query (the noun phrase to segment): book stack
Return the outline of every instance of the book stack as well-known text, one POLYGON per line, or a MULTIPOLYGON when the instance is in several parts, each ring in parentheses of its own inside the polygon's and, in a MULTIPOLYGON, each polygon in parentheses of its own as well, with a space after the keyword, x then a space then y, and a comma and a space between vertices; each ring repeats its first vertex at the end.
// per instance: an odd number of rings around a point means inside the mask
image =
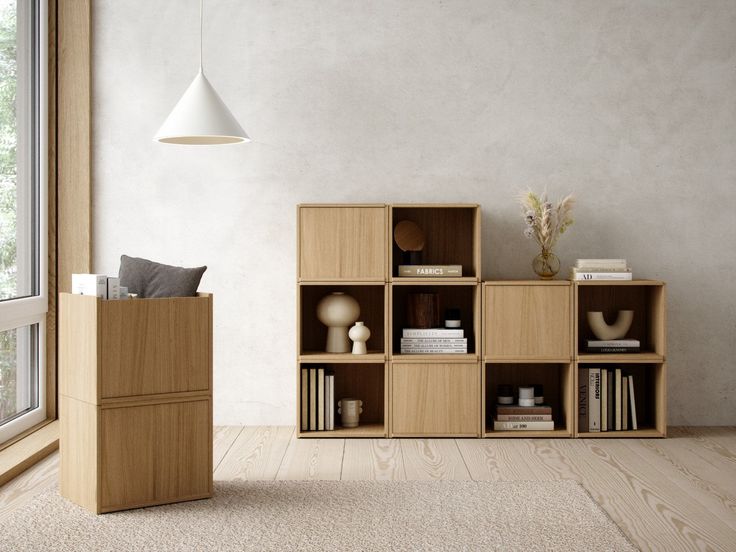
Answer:
POLYGON ((632 280, 632 272, 625 259, 578 259, 574 267, 571 268, 570 275, 570 280, 632 280))
POLYGON ((420 277, 435 278, 462 277, 462 265, 399 265, 398 272, 399 277, 420 277))
POLYGON ((626 353, 636 353, 640 352, 640 341, 635 339, 619 339, 615 340, 586 340, 586 352, 590 353, 599 354, 626 353))
POLYGON ((464 337, 464 330, 460 328, 449 329, 445 328, 421 329, 408 329, 403 329, 403 335, 401 341, 401 354, 466 354, 468 349, 467 344, 467 338, 464 337))
POLYGON ((624 374, 621 368, 602 368, 580 368, 578 396, 579 408, 578 427, 579 431, 597 432, 606 431, 638 430, 634 380, 633 376, 624 374))
POLYGON ((301 431, 329 431, 335 429, 335 398, 334 371, 322 366, 315 366, 301 368, 301 402, 300 423, 301 431))
POLYGON ((493 426, 494 431, 549 431, 554 429, 554 422, 552 418, 552 410, 551 406, 543 405, 524 407, 515 405, 496 405, 496 413, 493 426))

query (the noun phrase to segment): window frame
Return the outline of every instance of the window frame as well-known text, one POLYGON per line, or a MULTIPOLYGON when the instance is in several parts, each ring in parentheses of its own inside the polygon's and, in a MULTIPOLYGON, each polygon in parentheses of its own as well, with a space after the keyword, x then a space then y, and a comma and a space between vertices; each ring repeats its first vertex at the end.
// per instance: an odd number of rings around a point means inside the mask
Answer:
POLYGON ((35 69, 37 85, 34 89, 34 106, 37 110, 37 118, 34 122, 35 134, 32 174, 36 175, 33 179, 32 195, 35 199, 34 210, 37 254, 34 273, 37 284, 34 295, 0 301, 0 331, 10 330, 29 325, 37 325, 36 342, 38 404, 35 408, 0 425, 0 446, 25 431, 46 420, 47 406, 47 359, 46 342, 48 303, 48 274, 49 270, 48 255, 48 108, 48 86, 49 48, 48 37, 48 0, 22 0, 27 9, 35 5, 34 26, 36 35, 33 41, 31 55, 35 57, 36 63, 35 69))

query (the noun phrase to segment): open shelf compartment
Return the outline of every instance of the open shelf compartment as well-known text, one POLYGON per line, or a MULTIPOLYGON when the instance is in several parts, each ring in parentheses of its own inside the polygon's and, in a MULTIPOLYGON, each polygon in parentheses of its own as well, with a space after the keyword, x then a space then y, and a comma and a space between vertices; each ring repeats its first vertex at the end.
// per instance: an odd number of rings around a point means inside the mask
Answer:
POLYGON ((519 438, 542 437, 573 437, 573 365, 569 363, 550 363, 546 362, 524 363, 496 363, 488 362, 484 364, 485 378, 484 398, 485 402, 484 417, 485 437, 506 437, 519 438), (495 413, 497 390, 499 384, 513 385, 514 398, 518 399, 518 386, 541 384, 544 388, 544 404, 552 407, 552 418, 554 422, 554 430, 536 431, 494 431, 493 424, 495 413))
POLYGON ((299 327, 298 359, 305 361, 336 362, 382 362, 386 355, 386 338, 387 286, 383 284, 376 285, 362 284, 308 285, 303 284, 298 286, 299 300, 299 327), (367 343, 368 355, 353 355, 349 353, 325 353, 327 327, 318 320, 316 312, 318 302, 325 296, 333 292, 342 292, 350 295, 358 301, 361 312, 358 320, 363 321, 372 333, 367 343))
POLYGON ((298 385, 299 393, 299 406, 298 437, 327 438, 363 437, 370 438, 387 437, 386 419, 387 389, 387 363, 324 363, 302 362, 299 367, 298 385), (317 431, 303 430, 301 425, 302 387, 301 369, 321 368, 333 371, 335 376, 335 399, 333 404, 335 420, 335 429, 331 431, 317 431), (360 399, 363 403, 359 426, 355 428, 345 428, 340 426, 340 415, 337 410, 337 401, 344 398, 360 399))
POLYGON ((576 436, 583 438, 623 438, 666 437, 666 363, 658 363, 636 363, 618 364, 579 363, 576 376, 577 390, 575 400, 576 436), (633 376, 638 429, 589 432, 582 426, 579 418, 580 408, 580 390, 583 383, 580 370, 585 368, 596 368, 614 370, 620 367, 623 376, 633 376))
POLYGON ((391 225, 389 235, 391 242, 391 271, 392 279, 399 279, 398 272, 399 265, 405 264, 403 254, 396 244, 393 235, 394 229, 399 222, 406 220, 416 223, 425 234, 425 245, 421 255, 421 265, 461 265, 463 279, 478 281, 481 275, 480 250, 480 208, 476 205, 396 205, 391 207, 391 225))
POLYGON ((397 285, 391 286, 392 318, 392 333, 390 341, 390 349, 393 359, 412 360, 475 360, 479 357, 480 337, 480 286, 474 283, 462 284, 448 284, 434 283, 430 285, 397 285), (467 354, 401 354, 401 341, 404 328, 409 328, 407 312, 408 296, 413 293, 437 293, 439 297, 439 306, 441 317, 440 324, 444 322, 443 314, 447 308, 459 308, 461 315, 461 323, 467 343, 467 354))
POLYGON ((577 356, 579 360, 588 362, 599 361, 607 362, 611 360, 622 362, 663 361, 665 357, 666 340, 665 287, 664 283, 653 281, 633 281, 629 282, 611 282, 579 283, 575 286, 576 292, 577 318, 576 338, 577 356), (607 323, 614 323, 619 310, 634 310, 633 322, 625 338, 630 339, 638 339, 641 343, 641 353, 605 354, 587 353, 585 346, 587 340, 596 338, 587 322, 587 311, 601 311, 607 323))

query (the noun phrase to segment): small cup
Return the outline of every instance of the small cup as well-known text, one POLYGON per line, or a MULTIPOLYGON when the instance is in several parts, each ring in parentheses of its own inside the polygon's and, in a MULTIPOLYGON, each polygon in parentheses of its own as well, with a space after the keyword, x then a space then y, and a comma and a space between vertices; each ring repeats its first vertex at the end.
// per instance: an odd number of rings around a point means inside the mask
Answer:
POLYGON ((341 414, 341 425, 345 428, 351 428, 358 427, 360 414, 364 411, 362 410, 363 403, 361 400, 349 398, 345 398, 338 401, 338 413, 341 414))

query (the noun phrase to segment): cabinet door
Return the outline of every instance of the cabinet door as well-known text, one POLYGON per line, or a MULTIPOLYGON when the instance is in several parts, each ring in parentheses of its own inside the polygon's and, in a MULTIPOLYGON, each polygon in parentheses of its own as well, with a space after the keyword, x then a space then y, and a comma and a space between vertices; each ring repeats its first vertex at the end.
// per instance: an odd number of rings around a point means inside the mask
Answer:
POLYGON ((101 396, 105 398, 126 397, 166 393, 209 390, 210 381, 211 345, 211 299, 204 297, 153 299, 118 301, 101 301, 100 306, 100 338, 101 396))
POLYGON ((299 218, 299 276, 301 280, 386 280, 386 207, 301 207, 299 218))
POLYGON ((211 402, 207 399, 139 406, 102 408, 99 464, 100 476, 100 510, 107 511, 207 497, 211 495, 212 469, 211 402))
POLYGON ((392 369, 392 417, 393 435, 398 436, 479 436, 480 414, 480 366, 476 363, 394 363, 392 369))
POLYGON ((572 354, 571 339, 571 289, 569 285, 492 285, 485 287, 484 338, 484 357, 494 359, 570 359, 572 354))

